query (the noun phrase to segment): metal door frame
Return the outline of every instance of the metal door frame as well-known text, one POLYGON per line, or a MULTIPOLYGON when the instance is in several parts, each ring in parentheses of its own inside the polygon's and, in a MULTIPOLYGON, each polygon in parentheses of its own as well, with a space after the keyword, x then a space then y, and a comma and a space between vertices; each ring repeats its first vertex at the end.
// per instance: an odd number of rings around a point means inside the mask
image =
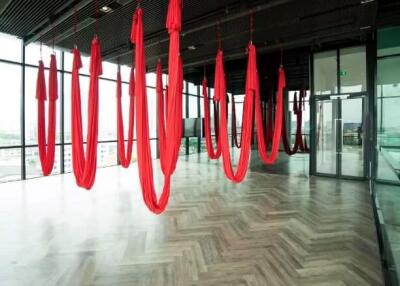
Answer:
MULTIPOLYGON (((335 124, 335 132, 336 136, 335 140, 336 164, 336 169, 335 173, 328 173, 318 172, 317 167, 317 149, 313 148, 312 157, 314 157, 315 167, 315 175, 321 176, 332 177, 343 179, 348 179, 363 180, 366 178, 367 164, 366 151, 368 147, 366 124, 367 120, 366 116, 367 102, 367 93, 361 93, 349 95, 334 95, 324 96, 313 100, 314 110, 317 111, 317 106, 319 102, 328 101, 332 102, 332 106, 335 106, 336 111, 336 117, 332 120, 343 122, 342 105, 345 100, 354 99, 362 99, 362 129, 363 127, 362 137, 363 157, 362 155, 363 165, 363 176, 342 175, 342 162, 343 140, 343 124, 335 124), (346 99, 341 97, 346 96, 346 99)), ((316 138, 317 133, 315 132, 314 131, 314 136, 315 147, 317 143, 316 138)), ((317 123, 317 112, 314 113, 315 121, 317 123)))

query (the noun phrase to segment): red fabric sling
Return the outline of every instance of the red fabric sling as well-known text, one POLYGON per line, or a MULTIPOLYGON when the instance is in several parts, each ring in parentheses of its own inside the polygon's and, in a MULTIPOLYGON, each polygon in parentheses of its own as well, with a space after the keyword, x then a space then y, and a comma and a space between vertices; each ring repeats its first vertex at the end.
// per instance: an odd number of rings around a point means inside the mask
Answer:
POLYGON ((284 147, 285 152, 290 156, 295 154, 297 153, 299 149, 301 149, 303 144, 302 140, 302 98, 300 95, 299 102, 299 106, 298 104, 297 97, 297 93, 295 93, 294 98, 293 106, 293 110, 296 116, 296 132, 295 143, 293 149, 291 149, 289 145, 289 141, 287 137, 287 133, 285 116, 283 116, 282 138, 282 142, 284 147))
POLYGON ((130 102, 129 107, 129 118, 128 137, 127 148, 125 149, 124 127, 122 107, 121 99, 122 95, 122 82, 121 77, 120 70, 118 70, 117 75, 117 87, 116 91, 117 103, 117 144, 119 160, 122 167, 127 168, 129 167, 132 157, 134 126, 134 71, 132 67, 130 74, 129 89, 130 102))
POLYGON ((246 81, 242 129, 242 138, 240 154, 236 171, 233 170, 232 163, 230 156, 230 146, 228 138, 227 113, 226 86, 223 62, 223 54, 222 49, 218 51, 216 59, 216 67, 215 96, 215 100, 220 101, 220 136, 224 171, 227 178, 236 183, 243 181, 248 169, 251 148, 252 126, 254 98, 254 91, 255 93, 257 83, 256 78, 257 74, 256 65, 256 50, 254 45, 250 44, 248 48, 248 61, 246 77, 246 81))
MULTIPOLYGON (((234 145, 238 148, 241 148, 241 143, 238 142, 237 134, 236 115, 236 109, 234 95, 232 95, 232 105, 231 109, 232 117, 232 131, 233 141, 234 145)), ((243 118, 243 115, 242 116, 243 118)))
POLYGON ((279 69, 277 100, 276 106, 277 105, 275 117, 274 130, 272 142, 272 149, 269 155, 267 152, 267 149, 265 140, 263 127, 262 120, 262 114, 261 107, 260 94, 258 82, 258 74, 257 77, 257 89, 255 93, 255 115, 256 119, 257 133, 258 149, 261 160, 266 164, 273 164, 276 160, 279 154, 279 148, 282 131, 283 117, 283 91, 286 85, 285 78, 285 73, 282 65, 279 69))
POLYGON ((156 71, 156 84, 157 102, 158 136, 158 140, 160 159, 161 168, 164 175, 166 170, 165 163, 165 156, 166 158, 165 151, 166 147, 165 146, 166 142, 165 133, 165 105, 166 97, 164 100, 164 93, 162 77, 162 65, 160 59, 157 64, 156 71))
POLYGON ((38 141, 39 156, 43 175, 46 176, 51 173, 54 165, 56 132, 56 104, 58 97, 57 65, 56 61, 56 57, 53 53, 51 56, 49 76, 49 86, 48 123, 47 142, 46 144, 45 101, 47 100, 44 67, 42 60, 39 61, 39 64, 37 80, 36 93, 38 113, 38 127, 37 131, 38 141))
POLYGON ((81 98, 79 76, 79 70, 82 66, 81 57, 79 51, 74 47, 73 52, 72 83, 71 92, 71 120, 72 154, 73 170, 77 184, 89 190, 93 186, 96 174, 97 156, 98 132, 98 110, 99 104, 98 100, 99 84, 99 77, 102 73, 102 63, 100 45, 98 38, 96 36, 92 41, 91 47, 90 70, 90 76, 88 106, 88 132, 87 137, 86 156, 84 151, 82 129, 81 98))
POLYGON ((145 72, 146 74, 143 32, 142 8, 138 8, 135 12, 133 19, 133 23, 131 37, 131 41, 136 45, 135 54, 136 75, 135 76, 136 90, 135 94, 137 102, 136 118, 138 159, 138 166, 143 198, 146 205, 152 212, 159 214, 165 210, 170 196, 170 184, 171 174, 174 172, 179 153, 180 144, 182 133, 182 95, 183 81, 182 62, 180 58, 181 3, 181 0, 169 0, 167 20, 167 26, 170 37, 169 48, 169 58, 168 69, 169 73, 166 128, 165 141, 169 143, 165 145, 165 178, 163 190, 159 199, 157 197, 154 186, 152 162, 149 138, 147 102, 145 72))
MULTIPOLYGON (((204 108, 204 122, 206 145, 206 149, 210 159, 218 159, 221 155, 221 148, 220 139, 219 141, 220 136, 217 136, 216 150, 214 150, 211 133, 210 120, 209 99, 207 89, 207 80, 203 79, 202 85, 202 89, 204 108)), ((216 125, 214 120, 214 126, 216 134, 217 135, 217 126, 219 123, 219 121, 216 125)), ((214 118, 215 120, 217 114, 214 109, 214 118)))

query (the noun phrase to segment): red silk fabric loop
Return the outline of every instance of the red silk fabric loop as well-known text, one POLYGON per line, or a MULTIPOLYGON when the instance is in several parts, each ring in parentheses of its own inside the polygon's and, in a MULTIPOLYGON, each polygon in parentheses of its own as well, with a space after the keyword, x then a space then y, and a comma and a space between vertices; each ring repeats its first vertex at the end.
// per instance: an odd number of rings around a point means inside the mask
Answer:
POLYGON ((136 111, 137 145, 139 178, 141 183, 143 199, 147 207, 154 213, 159 214, 165 210, 170 196, 170 186, 171 176, 175 169, 178 157, 182 133, 182 98, 183 78, 182 63, 179 52, 180 50, 181 4, 181 0, 170 0, 168 9, 167 26, 170 35, 169 50, 169 57, 168 70, 169 74, 167 108, 167 112, 165 140, 165 157, 163 160, 164 164, 165 177, 163 190, 159 199, 157 197, 154 186, 152 161, 151 154, 149 136, 146 85, 146 80, 145 75, 146 71, 144 47, 142 9, 138 8, 135 12, 131 36, 132 42, 136 45, 135 54, 136 75, 135 76, 135 90, 137 110, 136 111))
POLYGON ((227 178, 236 183, 243 181, 248 169, 251 147, 251 143, 253 124, 253 115, 254 95, 257 83, 256 78, 257 74, 256 67, 256 50, 254 45, 250 43, 249 47, 247 71, 246 76, 245 99, 244 99, 241 149, 236 171, 233 170, 232 163, 230 156, 230 145, 228 139, 227 112, 226 87, 225 76, 223 64, 223 52, 219 49, 216 60, 216 80, 214 88, 221 105, 220 108, 220 136, 224 171, 227 178))
POLYGON ((166 147, 165 146, 166 142, 165 133, 165 101, 167 101, 166 97, 164 94, 163 84, 162 77, 162 65, 160 59, 157 64, 156 71, 156 89, 157 97, 158 131, 158 140, 160 160, 161 169, 164 174, 166 173, 165 158, 166 158, 165 151, 166 147))
POLYGON ((38 127, 37 131, 38 141, 39 156, 42 172, 45 177, 51 174, 54 165, 55 151, 56 129, 56 104, 58 97, 57 65, 55 55, 52 53, 50 62, 49 81, 49 92, 48 115, 48 120, 47 143, 46 142, 46 127, 45 104, 46 99, 47 101, 45 76, 44 71, 44 64, 40 59, 39 64, 36 91, 37 105, 38 115, 37 119, 38 127))
POLYGON ((81 98, 79 75, 79 70, 82 66, 80 53, 77 49, 73 49, 73 59, 71 97, 71 106, 72 154, 73 170, 77 184, 85 189, 90 190, 93 185, 95 180, 97 160, 98 128, 98 112, 99 104, 98 100, 99 84, 99 77, 102 73, 102 63, 100 45, 99 41, 96 36, 92 41, 91 47, 90 68, 89 96, 88 101, 88 132, 87 136, 86 155, 84 151, 82 129, 81 98))
MULTIPOLYGON (((262 122, 262 116, 260 96, 259 86, 257 84, 257 89, 255 93, 256 98, 255 101, 255 114, 256 120, 258 149, 261 160, 266 164, 273 164, 276 160, 279 154, 279 148, 282 131, 283 117, 283 112, 284 108, 283 103, 283 92, 286 85, 285 74, 283 67, 281 66, 279 69, 278 81, 277 102, 277 106, 276 110, 271 152, 268 155, 264 134, 264 130, 262 122)), ((258 74, 257 76, 257 82, 258 80, 258 74)))
POLYGON ((134 126, 134 71, 132 67, 130 75, 129 90, 130 99, 129 110, 129 117, 128 138, 127 147, 125 148, 124 126, 122 110, 122 104, 121 100, 122 96, 122 83, 120 71, 117 72, 117 87, 116 91, 117 103, 117 145, 118 151, 119 161, 122 167, 127 168, 129 167, 132 158, 134 126))
MULTIPOLYGON (((210 115, 209 100, 207 89, 207 80, 203 78, 202 87, 203 100, 204 108, 204 122, 206 145, 206 149, 210 159, 218 159, 221 155, 221 151, 220 136, 215 136, 217 137, 216 149, 214 150, 211 133, 210 115)), ((214 122, 214 127, 217 135, 217 132, 218 128, 215 121, 214 122)), ((214 109, 214 118, 215 120, 217 114, 216 113, 214 109)), ((217 123, 218 125, 218 120, 217 123)))

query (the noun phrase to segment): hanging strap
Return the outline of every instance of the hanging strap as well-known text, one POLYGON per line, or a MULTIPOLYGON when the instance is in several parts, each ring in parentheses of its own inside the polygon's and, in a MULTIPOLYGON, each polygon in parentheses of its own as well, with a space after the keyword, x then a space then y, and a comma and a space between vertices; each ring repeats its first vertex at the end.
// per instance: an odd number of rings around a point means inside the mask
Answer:
POLYGON ((99 104, 98 100, 99 84, 99 77, 102 73, 102 64, 100 42, 96 36, 92 41, 91 47, 90 68, 89 96, 88 99, 88 132, 87 136, 86 155, 84 151, 82 129, 81 98, 79 75, 79 70, 82 66, 80 52, 74 47, 73 52, 72 85, 71 92, 71 120, 72 154, 73 170, 77 184, 80 186, 90 190, 94 183, 96 173, 97 157, 98 131, 98 112, 99 104))
POLYGON ((169 61, 168 65, 169 77, 168 85, 167 114, 165 140, 165 151, 165 177, 163 190, 158 200, 155 190, 149 136, 146 85, 145 75, 146 71, 145 62, 143 31, 142 9, 138 8, 134 13, 131 40, 136 45, 135 54, 136 76, 135 74, 137 109, 136 113, 137 129, 138 169, 143 198, 146 205, 152 212, 158 214, 164 211, 167 205, 170 194, 170 183, 171 175, 175 169, 178 156, 182 133, 182 95, 183 81, 182 62, 180 56, 181 3, 181 0, 170 0, 168 8, 167 26, 170 37, 169 48, 169 61))
MULTIPOLYGON (((217 138, 216 149, 214 150, 211 133, 210 119, 209 100, 207 89, 207 81, 204 77, 202 84, 202 89, 204 108, 204 123, 206 142, 206 149, 210 159, 218 159, 221 155, 221 146, 219 138, 220 136, 215 137, 217 138)), ((214 120, 214 126, 217 135, 217 130, 218 120, 216 125, 214 120)), ((214 119, 215 119, 216 114, 214 109, 214 111, 214 119)))
POLYGON ((129 167, 132 157, 134 127, 134 71, 131 67, 129 86, 130 103, 129 106, 129 122, 128 137, 127 148, 125 148, 124 127, 122 105, 122 83, 120 71, 118 69, 117 76, 117 86, 116 90, 117 104, 117 144, 119 160, 122 167, 127 168, 129 167))
POLYGON ((245 97, 244 102, 241 149, 236 171, 233 170, 230 154, 230 148, 228 138, 227 113, 226 87, 224 67, 223 66, 223 53, 220 49, 217 54, 216 63, 216 75, 215 90, 216 100, 220 100, 220 136, 224 171, 227 178, 236 183, 243 181, 248 169, 251 148, 252 126, 254 98, 254 93, 256 89, 256 50, 253 44, 249 45, 248 61, 246 77, 245 97))
POLYGON ((44 65, 42 60, 39 61, 39 65, 37 78, 36 93, 38 115, 37 119, 38 125, 37 131, 38 137, 38 142, 39 156, 42 172, 44 176, 51 174, 54 165, 55 153, 56 129, 56 104, 58 97, 57 65, 56 56, 52 53, 50 62, 49 81, 49 88, 48 121, 47 142, 46 141, 46 127, 45 104, 46 99, 47 101, 45 76, 44 71, 44 65))

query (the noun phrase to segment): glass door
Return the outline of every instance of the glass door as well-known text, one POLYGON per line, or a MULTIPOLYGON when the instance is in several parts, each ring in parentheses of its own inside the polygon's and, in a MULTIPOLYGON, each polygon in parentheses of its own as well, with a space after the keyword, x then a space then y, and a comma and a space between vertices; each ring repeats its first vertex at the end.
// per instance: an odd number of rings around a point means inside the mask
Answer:
POLYGON ((316 170, 317 174, 328 175, 338 177, 365 177, 364 156, 364 109, 364 101, 363 97, 355 97, 347 98, 344 96, 333 96, 329 99, 316 101, 316 114, 317 118, 316 135, 316 146, 315 150, 316 154, 316 170))
POLYGON ((341 133, 340 135, 341 139, 339 153, 341 166, 340 171, 340 175, 345 176, 364 177, 364 150, 363 145, 365 141, 364 138, 364 126, 363 121, 364 107, 363 98, 359 97, 357 98, 352 98, 339 101, 341 105, 341 133))
POLYGON ((317 115, 316 146, 316 155, 317 161, 316 167, 317 173, 325 174, 336 175, 337 166, 336 162, 337 152, 337 142, 336 144, 337 136, 337 120, 338 122, 337 105, 336 100, 325 100, 321 101, 317 101, 317 109, 316 107, 317 115))

